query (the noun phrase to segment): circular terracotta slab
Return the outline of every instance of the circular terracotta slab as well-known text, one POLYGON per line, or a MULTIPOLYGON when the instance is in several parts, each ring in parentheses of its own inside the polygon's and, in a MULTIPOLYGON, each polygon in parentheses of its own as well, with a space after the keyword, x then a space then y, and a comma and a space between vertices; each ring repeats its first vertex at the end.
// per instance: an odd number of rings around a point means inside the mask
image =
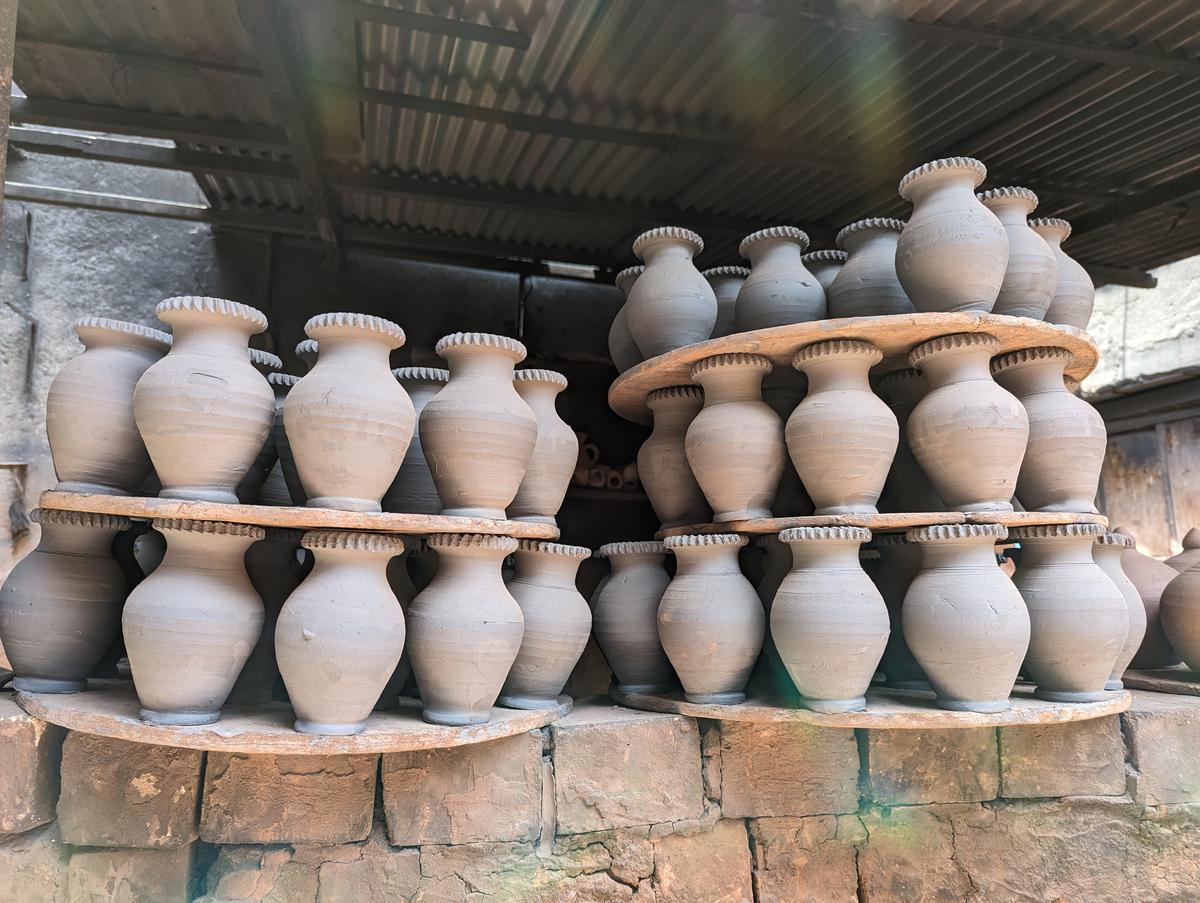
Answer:
POLYGON ((789 368, 797 350, 813 343, 836 339, 868 340, 880 348, 886 357, 872 372, 882 373, 907 367, 907 355, 916 345, 935 337, 958 333, 986 332, 1002 342, 998 354, 1040 346, 1063 347, 1075 356, 1065 372, 1079 380, 1094 370, 1099 360, 1097 347, 1083 331, 1073 327, 1059 326, 1028 318, 969 312, 965 313, 924 313, 888 316, 832 319, 745 332, 694 344, 645 361, 620 375, 609 389, 609 404, 613 411, 630 421, 647 424, 652 421, 644 400, 650 391, 665 387, 691 384, 690 367, 700 360, 718 354, 740 352, 766 355, 779 367, 789 368))
POLYGON ((115 496, 86 493, 47 491, 42 493, 39 503, 42 508, 126 516, 138 520, 161 518, 180 518, 201 521, 216 521, 295 529, 357 530, 414 535, 457 533, 503 535, 519 538, 555 540, 560 534, 556 525, 481 518, 415 514, 352 512, 318 508, 228 504, 171 499, 115 496))
POLYGON ((877 514, 812 516, 760 519, 701 524, 671 528, 660 532, 660 536, 695 534, 732 533, 772 535, 789 528, 799 527, 853 526, 866 528, 879 533, 895 533, 922 526, 964 524, 999 524, 1010 527, 1083 523, 1107 525, 1107 518, 1099 514, 1055 512, 1051 513, 1033 512, 914 512, 877 514))
POLYGON ((895 730, 914 729, 928 730, 1046 724, 1088 720, 1129 710, 1132 697, 1128 691, 1111 692, 1102 702, 1082 704, 1053 703, 1034 699, 1032 687, 1018 685, 1013 692, 1010 710, 993 714, 945 711, 935 706, 932 693, 872 687, 867 694, 867 709, 862 712, 830 715, 799 708, 787 708, 752 699, 740 705, 703 705, 685 702, 680 691, 667 695, 625 694, 614 688, 609 693, 616 702, 631 708, 716 720, 758 722, 791 722, 823 727, 895 730))
POLYGON ((210 725, 183 727, 148 725, 138 719, 139 703, 131 681, 92 679, 86 692, 71 694, 16 693, 16 702, 30 715, 68 729, 145 744, 247 754, 320 755, 394 752, 462 746, 508 737, 548 725, 569 712, 572 706, 571 697, 561 696, 557 707, 535 710, 493 708, 491 722, 460 728, 428 724, 421 719, 418 700, 410 700, 398 711, 372 713, 362 734, 347 737, 304 734, 292 730, 293 712, 289 704, 277 702, 262 706, 226 706, 219 721, 210 725))

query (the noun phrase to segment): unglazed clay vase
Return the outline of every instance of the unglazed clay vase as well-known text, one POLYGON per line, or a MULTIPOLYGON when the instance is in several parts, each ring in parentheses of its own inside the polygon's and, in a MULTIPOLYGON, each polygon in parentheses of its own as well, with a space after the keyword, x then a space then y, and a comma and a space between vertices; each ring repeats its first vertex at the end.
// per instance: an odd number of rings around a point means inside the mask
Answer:
POLYGON ((761 380, 773 368, 770 359, 760 355, 733 353, 706 358, 691 367, 692 378, 704 389, 704 407, 688 427, 685 442, 687 461, 714 513, 715 522, 771 517, 770 508, 786 463, 787 455, 782 424, 776 414, 761 398, 761 380))
POLYGON ((974 189, 986 178, 986 168, 980 161, 966 157, 951 157, 927 163, 905 174, 899 185, 899 196, 913 204, 913 211, 904 227, 896 249, 896 272, 916 310, 924 312, 992 311, 1008 267, 1009 250, 1007 232, 997 217, 975 197, 974 189))
POLYGON ((1056 292, 1058 273, 1056 257, 1045 240, 1029 226, 1028 218, 1039 202, 1034 191, 1020 187, 1001 187, 978 193, 977 198, 998 217, 1008 235, 1009 259, 1002 285, 992 312, 998 314, 1043 319, 1056 292))
POLYGON ((246 572, 245 559, 249 545, 265 538, 264 528, 230 523, 155 519, 152 526, 166 537, 167 549, 162 564, 130 593, 122 614, 122 628, 135 687, 141 704, 140 718, 148 723, 168 725, 195 725, 215 722, 241 670, 259 638, 264 622, 264 604, 246 572))
POLYGON ((920 570, 905 593, 901 617, 905 641, 936 693, 938 706, 949 710, 991 713, 1009 709, 1009 697, 1030 644, 1030 617, 1020 593, 996 562, 995 543, 1005 538, 1008 531, 1002 525, 941 525, 909 530, 906 538, 920 547, 922 559, 920 570))
POLYGON ((274 394, 268 382, 249 362, 248 338, 266 329, 267 319, 262 313, 247 305, 215 298, 181 297, 164 300, 156 307, 156 315, 174 328, 171 352, 144 372, 134 392, 134 417, 162 485, 160 497, 237 504, 236 489, 265 443, 274 417, 274 394))
POLYGON ((864 341, 834 340, 810 345, 797 352, 792 365, 808 377, 808 393, 787 420, 785 435, 790 458, 814 504, 816 515, 859 513, 873 514, 898 445, 899 432, 896 418, 886 404, 871 391, 868 376, 870 368, 884 357, 877 347, 864 341))
POLYGON ((783 530, 778 537, 792 548, 793 566, 778 588, 770 613, 770 631, 780 656, 801 698, 800 705, 815 712, 837 713, 865 710, 865 694, 882 656, 889 633, 888 613, 883 599, 859 562, 859 546, 870 539, 870 531, 856 527, 806 527, 783 530))
POLYGON ((1029 221, 1030 227, 1045 240, 1054 254, 1057 266, 1057 283, 1052 300, 1044 316, 1046 322, 1077 327, 1086 330, 1094 306, 1095 290, 1093 282, 1085 269, 1062 249, 1061 244, 1071 233, 1071 223, 1059 218, 1040 218, 1029 221))
POLYGON ((251 545, 245 556, 245 567, 250 580, 263 602, 265 619, 258 641, 240 672, 228 699, 229 704, 261 705, 271 701, 273 688, 280 674, 276 658, 275 637, 278 618, 285 601, 300 583, 298 569, 297 552, 304 534, 301 530, 267 527, 264 539, 251 545))
MULTIPOLYGON (((250 468, 239 484, 236 491, 240 502, 244 504, 255 504, 278 461, 278 453, 275 440, 273 427, 250 468)), ((253 367, 267 379, 275 395, 276 414, 282 401, 279 388, 270 378, 282 369, 282 361, 278 356, 262 350, 250 348, 250 360, 253 367)))
POLYGON ((658 611, 659 634, 663 647, 682 684, 687 701, 702 704, 736 704, 745 701, 745 687, 763 645, 766 621, 762 605, 752 585, 739 570, 738 552, 748 539, 735 534, 669 536, 662 545, 676 555, 677 571, 663 595, 658 611))
MULTIPOLYGON (((764 376, 761 392, 763 399, 785 425, 785 437, 787 420, 806 395, 808 382, 805 375, 791 367, 778 367, 764 376)), ((771 505, 772 514, 776 517, 807 516, 813 514, 813 504, 789 456, 771 505)))
POLYGON ((884 512, 926 512, 943 511, 944 504, 915 458, 908 443, 907 424, 913 410, 927 392, 927 380, 917 369, 909 368, 886 373, 875 384, 875 391, 891 410, 896 419, 898 427, 898 445, 880 498, 879 509, 884 512))
POLYGON ((1073 356, 1067 349, 1043 347, 1017 351, 996 358, 991 365, 995 380, 1020 400, 1029 418, 1029 439, 1019 472, 1016 494, 1028 511, 1093 513, 1106 446, 1106 429, 1103 419, 1089 403, 1067 391, 1062 377, 1073 356))
POLYGON ((424 406, 419 423, 421 445, 442 502, 442 514, 503 519, 519 488, 537 443, 538 419, 513 386, 515 364, 526 357, 525 345, 509 337, 480 333, 455 333, 439 340, 434 350, 449 362, 450 380, 446 386, 424 406))
POLYGON ((520 608, 524 619, 524 632, 519 651, 510 669, 498 699, 501 705, 522 709, 552 707, 565 686, 591 635, 592 615, 587 602, 576 588, 575 579, 580 563, 592 554, 588 548, 522 539, 517 550, 514 575, 506 586, 520 608))
POLYGON ((264 377, 269 377, 271 373, 281 371, 283 367, 283 362, 277 355, 262 349, 248 348, 250 364, 264 377))
POLYGON ((810 238, 801 230, 792 226, 775 226, 755 232, 743 239, 739 246, 739 255, 751 261, 750 274, 738 292, 735 314, 736 333, 822 319, 827 315, 824 289, 803 263, 802 257, 810 238))
POLYGON ((298 343, 295 349, 295 354, 305 366, 305 372, 311 371, 317 361, 319 354, 319 349, 317 341, 310 339, 305 339, 298 343))
POLYGON ((736 306, 739 291, 751 273, 748 268, 733 266, 723 266, 704 270, 701 274, 709 283, 715 294, 718 306, 718 316, 710 338, 717 338, 732 334, 738 330, 735 324, 736 306))
MULTIPOLYGON (((405 551, 402 538, 391 535, 334 531, 306 532, 301 543, 316 556, 313 570, 288 598, 278 619, 275 634, 276 657, 296 715, 295 730, 306 733, 345 735, 360 733, 401 657, 405 643, 405 617, 387 579, 387 561, 405 551)), ((330 350, 322 336, 320 368, 330 350)))
POLYGON ((685 437, 689 427, 704 404, 703 391, 697 386, 680 386, 654 390, 647 395, 646 402, 653 416, 653 431, 637 452, 637 468, 639 479, 663 528, 710 522, 711 511, 688 463, 685 448, 685 437))
POLYGON ((1009 511, 1029 433, 1029 419, 1021 402, 992 379, 988 363, 1001 345, 995 337, 982 333, 946 335, 920 344, 909 354, 909 362, 926 377, 930 389, 909 415, 907 437, 913 454, 949 511, 1009 511))
POLYGON ((417 596, 408 612, 409 628, 408 651, 423 704, 422 716, 431 723, 459 726, 486 722, 523 641, 524 623, 522 611, 505 586, 500 572, 503 559, 518 548, 517 540, 506 537, 468 534, 431 536, 426 544, 438 554, 438 570, 430 585, 417 596))
POLYGON ((151 472, 151 462, 134 419, 133 400, 135 385, 148 368, 167 354, 172 338, 165 333, 139 325, 97 317, 83 317, 73 327, 85 351, 62 366, 50 385, 46 400, 46 430, 58 482, 57 490, 118 495, 132 495, 151 472))
POLYGON ((665 550, 662 541, 609 543, 600 547, 596 554, 610 562, 611 573, 597 589, 593 602, 593 629, 598 644, 613 671, 617 690, 628 693, 664 693, 676 682, 674 672, 660 642, 657 617, 660 601, 671 579, 664 568, 665 550))
POLYGON ((1010 537, 1021 544, 1021 561, 1013 581, 1027 604, 1031 625, 1031 638, 1023 669, 1037 686, 1036 696, 1054 702, 1100 702, 1129 632, 1129 619, 1125 597, 1091 557, 1094 540, 1105 532, 1103 526, 1092 524, 1067 525, 1019 527, 1010 531, 1010 537))
POLYGON ((625 297, 625 302, 615 316, 609 330, 608 345, 611 358, 619 374, 642 362, 643 356, 629 329, 627 308, 630 290, 643 271, 643 266, 625 268, 615 276, 615 283, 625 297))
POLYGON ((626 307, 629 329, 643 357, 651 358, 684 346, 708 340, 717 321, 717 301, 712 288, 693 264, 693 256, 703 250, 703 241, 695 232, 677 227, 660 227, 641 234, 633 243, 633 253, 645 263, 645 268, 630 290, 626 307))
POLYGON ((912 582, 921 570, 922 558, 921 546, 908 540, 904 533, 875 533, 873 543, 880 557, 880 566, 870 576, 883 598, 888 611, 890 632, 879 667, 884 672, 888 686, 906 689, 929 690, 931 685, 905 640, 902 618, 904 598, 912 582))
POLYGON ((1184 536, 1181 542, 1182 550, 1179 554, 1165 560, 1165 563, 1181 573, 1196 564, 1200 564, 1200 528, 1193 527, 1184 536))
POLYGON ((14 676, 13 685, 16 690, 47 693, 72 693, 86 689, 87 680, 119 633, 122 607, 127 591, 125 577, 110 550, 117 533, 130 528, 130 519, 108 515, 36 509, 32 519, 42 526, 38 546, 15 565, 0 588, 0 636, 14 676))
MULTIPOLYGON (((1130 664, 1134 669, 1155 669, 1172 667, 1180 663, 1180 657, 1171 647, 1164 633, 1160 618, 1161 597, 1166 587, 1174 578, 1178 572, 1167 564, 1139 552, 1134 545, 1122 550, 1122 567, 1126 575, 1138 590, 1146 615, 1146 630, 1142 643, 1130 664)), ((1126 528, 1114 527, 1113 532, 1125 535, 1136 543, 1136 539, 1126 528)))
POLYGON ((269 441, 274 445, 279 467, 285 482, 289 499, 285 504, 304 506, 306 498, 283 421, 283 406, 290 391, 299 381, 300 377, 291 374, 273 373, 268 376, 268 381, 275 395, 275 412, 269 441))
MULTIPOLYGON (((427 514, 440 514, 441 506, 436 487, 422 448, 418 431, 414 431, 399 469, 385 495, 382 504, 383 510, 390 512, 427 514)), ((408 396, 418 418, 426 405, 449 382, 449 372, 442 369, 423 367, 393 369, 392 373, 408 396)))
POLYGON ((532 369, 514 372, 514 383, 517 393, 534 414, 537 422, 537 436, 535 446, 514 500, 508 507, 508 517, 520 521, 554 524, 572 477, 579 455, 579 443, 574 431, 560 417, 556 408, 556 398, 567 386, 566 376, 552 370, 532 369))
MULTIPOLYGON (((409 564, 413 553, 420 549, 421 541, 414 537, 400 537, 403 541, 403 552, 388 561, 386 569, 387 579, 405 617, 418 591, 409 572, 409 564)), ((379 711, 395 710, 399 707, 401 694, 409 680, 412 672, 411 665, 405 650, 375 703, 374 710, 379 711)), ((435 553, 430 552, 428 557, 436 558, 435 553)))
POLYGON ((1191 671, 1200 673, 1200 566, 1193 566, 1174 578, 1165 589, 1161 597, 1160 618, 1163 631, 1173 650, 1180 656, 1191 671))
POLYGON ((838 233, 837 244, 849 255, 829 290, 829 316, 833 318, 911 314, 916 310, 900 282, 896 270, 896 248, 905 223, 900 219, 872 217, 847 225, 838 233))
POLYGON ((1140 647, 1146 631, 1146 612, 1137 589, 1125 574, 1122 564, 1122 552, 1133 547, 1133 541, 1127 535, 1109 532, 1097 537, 1092 552, 1094 560, 1121 592, 1126 602, 1129 627, 1124 643, 1105 688, 1109 690, 1123 690, 1122 676, 1140 647))
POLYGON ((284 406, 284 425, 309 507, 380 512, 382 498, 396 476, 415 429, 416 417, 410 398, 391 373, 389 354, 404 344, 404 331, 392 321, 362 314, 339 312, 319 315, 308 320, 304 331, 321 346, 317 364, 289 391, 284 406))
POLYGON ((805 266, 813 275, 826 293, 828 314, 828 296, 830 288, 847 259, 847 252, 843 250, 823 249, 805 253, 801 259, 805 266))

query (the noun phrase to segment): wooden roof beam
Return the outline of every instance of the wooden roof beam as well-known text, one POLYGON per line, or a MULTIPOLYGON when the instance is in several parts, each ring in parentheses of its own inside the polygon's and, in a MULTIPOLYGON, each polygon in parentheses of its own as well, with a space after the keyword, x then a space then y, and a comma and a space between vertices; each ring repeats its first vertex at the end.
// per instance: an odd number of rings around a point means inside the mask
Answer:
POLYGON ((355 0, 286 0, 294 7, 322 13, 351 16, 359 21, 490 44, 526 51, 531 45, 531 38, 521 32, 399 9, 355 0))

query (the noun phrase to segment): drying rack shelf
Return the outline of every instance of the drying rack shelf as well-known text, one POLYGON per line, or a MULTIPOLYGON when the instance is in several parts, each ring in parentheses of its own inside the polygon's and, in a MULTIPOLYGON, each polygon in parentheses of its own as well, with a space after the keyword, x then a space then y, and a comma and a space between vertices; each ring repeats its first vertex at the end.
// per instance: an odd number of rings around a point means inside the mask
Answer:
POLYGON ((1140 670, 1132 669, 1125 672, 1122 678, 1125 688, 1177 695, 1200 696, 1200 675, 1183 666, 1178 666, 1173 668, 1140 670))

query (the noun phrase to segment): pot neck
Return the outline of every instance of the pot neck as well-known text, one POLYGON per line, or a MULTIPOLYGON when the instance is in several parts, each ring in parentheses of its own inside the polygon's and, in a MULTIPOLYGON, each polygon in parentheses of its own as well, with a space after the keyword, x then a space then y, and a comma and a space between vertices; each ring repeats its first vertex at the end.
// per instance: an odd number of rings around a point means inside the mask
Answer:
POLYGON ((446 358, 451 375, 451 384, 456 379, 479 378, 497 382, 513 384, 515 362, 511 356, 501 351, 483 346, 460 346, 454 348, 446 349, 443 355, 446 358))
POLYGON ((677 575, 686 575, 690 576, 703 575, 722 576, 735 574, 740 575, 738 556, 741 547, 734 545, 713 545, 711 546, 685 546, 677 547, 673 550, 677 560, 677 575))
POLYGON ((1122 565, 1122 555, 1123 549, 1117 546, 1095 544, 1092 550, 1093 560, 1111 575, 1125 577, 1122 565))
POLYGON ((862 570, 859 555, 861 543, 856 540, 805 540, 807 541, 788 543, 791 547, 792 565, 794 569, 809 569, 816 568, 840 570, 862 570))
POLYGON ((953 383, 981 380, 992 381, 989 367, 991 355, 991 350, 985 347, 967 347, 963 348, 951 348, 930 354, 920 363, 920 369, 926 377, 931 389, 953 383))
POLYGON ((174 324, 173 339, 171 353, 191 353, 222 357, 243 361, 249 366, 249 344, 250 334, 247 328, 242 328, 230 321, 218 321, 213 323, 181 322, 174 324))
POLYGON ((997 567, 995 553, 995 537, 984 536, 920 543, 922 563, 925 568, 952 567, 997 567))
POLYGON ((647 266, 671 260, 680 260, 691 262, 694 256, 694 247, 688 242, 666 239, 662 239, 651 244, 643 249, 642 257, 643 263, 647 266))
POLYGON ((971 172, 957 171, 933 172, 913 183, 909 189, 910 200, 914 206, 937 197, 953 198, 957 196, 963 197, 973 203, 979 203, 975 197, 976 183, 976 175, 971 172))
POLYGON ((869 370, 873 362, 873 356, 845 354, 829 357, 813 358, 803 362, 803 372, 807 375, 810 395, 819 392, 837 390, 858 390, 870 393, 869 370))
POLYGON ((437 549, 437 579, 466 575, 476 579, 491 579, 502 582, 501 565, 509 553, 503 550, 475 546, 469 547, 446 547, 437 549))
POLYGON ((1064 237, 1062 233, 1059 229, 1034 229, 1052 249, 1056 251, 1060 251, 1062 242, 1064 237))
POLYGON ((746 366, 727 365, 704 371, 695 377, 704 389, 705 406, 731 402, 762 402, 761 384, 764 373, 756 367, 746 366))
POLYGON ((1050 392, 1068 394, 1064 382, 1065 360, 1057 358, 1042 359, 1014 365, 1003 370, 997 377, 997 381, 1011 392, 1021 398, 1050 392))
POLYGON ((783 239, 762 239, 753 243, 747 252, 752 267, 788 266, 786 267, 804 266, 801 259, 803 252, 802 246, 793 240, 783 239))
POLYGON ((535 413, 540 419, 544 416, 553 416, 557 415, 556 406, 556 399, 560 391, 558 387, 553 385, 522 380, 514 383, 518 394, 535 413))
POLYGON ((530 583, 563 588, 574 588, 576 576, 582 559, 564 555, 560 555, 530 550, 520 550, 515 553, 515 565, 514 578, 530 583))
POLYGON ((629 571, 648 567, 665 571, 665 552, 657 553, 635 553, 611 554, 607 557, 610 563, 611 575, 614 577, 629 571))
POLYGON ((108 556, 116 531, 94 527, 42 524, 41 534, 37 547, 38 551, 56 554, 88 556, 108 556))
POLYGON ((1095 538, 1091 536, 1061 536, 1020 540, 1022 549, 1021 558, 1021 566, 1050 564, 1055 565, 1064 564, 1095 563, 1091 553, 1095 538))
POLYGON ((899 238, 899 233, 890 229, 865 229, 847 236, 843 240, 842 244, 849 255, 860 254, 867 250, 894 254, 899 238))
POLYGON ((392 340, 388 337, 366 331, 360 336, 322 336, 320 340, 320 350, 314 371, 320 370, 324 366, 359 366, 382 367, 390 371, 390 357, 392 340))
POLYGON ((1028 201, 1023 198, 1011 198, 1007 199, 998 199, 984 205, 1007 227, 1015 227, 1025 225, 1030 211, 1028 201))
POLYGON ((196 533, 172 530, 164 531, 167 547, 161 568, 179 567, 205 571, 224 571, 235 570, 245 575, 244 559, 248 549, 255 539, 251 537, 228 535, 196 533))
POLYGON ((676 399, 662 399, 655 402, 651 405, 654 430, 667 430, 671 431, 687 427, 699 412, 703 404, 701 399, 678 398, 676 399))

